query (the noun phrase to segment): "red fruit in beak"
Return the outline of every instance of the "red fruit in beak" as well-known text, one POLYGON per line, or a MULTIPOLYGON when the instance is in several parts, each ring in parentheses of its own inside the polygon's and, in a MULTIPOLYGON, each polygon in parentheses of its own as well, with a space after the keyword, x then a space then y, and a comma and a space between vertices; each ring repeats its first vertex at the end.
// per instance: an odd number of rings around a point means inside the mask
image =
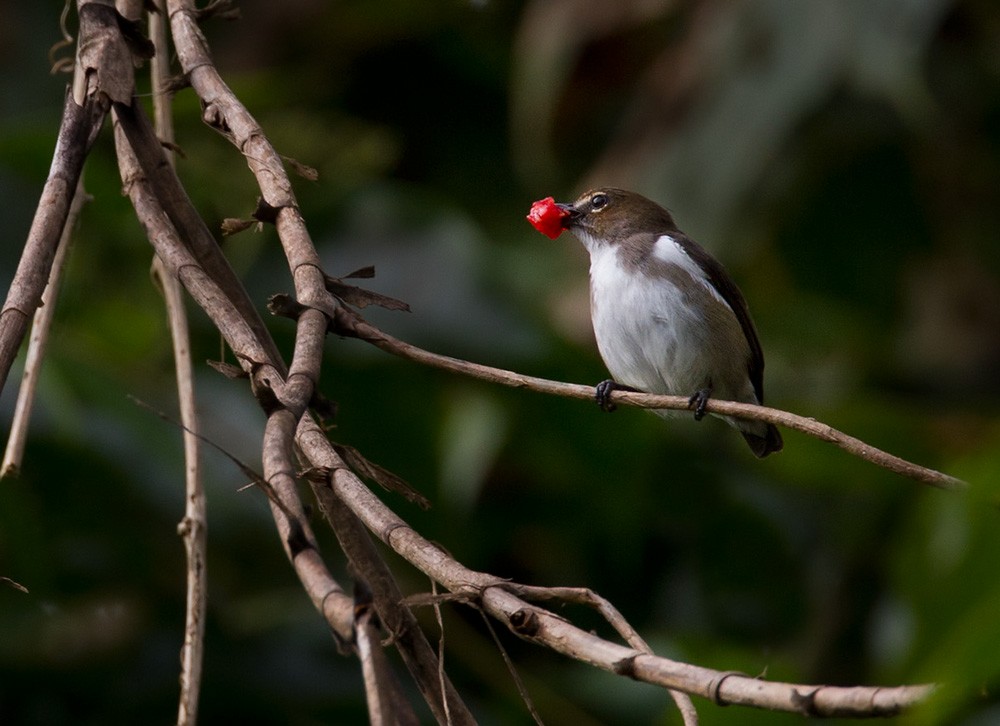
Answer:
POLYGON ((562 221, 571 214, 557 205, 552 196, 532 203, 530 211, 526 218, 537 230, 551 239, 557 238, 565 228, 562 221))

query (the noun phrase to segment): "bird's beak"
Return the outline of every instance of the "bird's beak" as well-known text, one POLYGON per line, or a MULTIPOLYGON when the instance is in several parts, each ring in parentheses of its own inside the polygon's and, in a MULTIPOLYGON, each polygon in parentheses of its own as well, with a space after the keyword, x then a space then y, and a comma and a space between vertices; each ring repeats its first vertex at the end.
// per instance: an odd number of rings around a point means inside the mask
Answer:
POLYGON ((567 228, 575 222, 581 217, 581 214, 573 205, 564 203, 556 203, 556 205, 565 215, 562 220, 563 228, 567 228))

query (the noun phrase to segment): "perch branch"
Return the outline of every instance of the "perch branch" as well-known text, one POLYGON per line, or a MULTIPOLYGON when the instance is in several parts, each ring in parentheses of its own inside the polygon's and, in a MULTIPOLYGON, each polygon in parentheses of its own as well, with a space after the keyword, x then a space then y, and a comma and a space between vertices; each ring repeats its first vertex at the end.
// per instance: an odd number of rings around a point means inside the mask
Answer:
MULTIPOLYGON (((354 312, 341 309, 336 319, 336 332, 362 339, 389 353, 423 364, 497 384, 583 400, 594 400, 595 389, 589 386, 549 380, 471 362, 427 351, 395 338, 367 322, 354 312)), ((851 454, 902 476, 943 489, 958 490, 968 487, 966 482, 941 472, 918 465, 879 449, 816 420, 774 408, 711 398, 705 407, 708 412, 742 419, 763 421, 796 430, 835 445, 851 454)), ((613 392, 611 399, 614 403, 657 409, 690 410, 689 398, 681 396, 659 395, 619 390, 613 392)))

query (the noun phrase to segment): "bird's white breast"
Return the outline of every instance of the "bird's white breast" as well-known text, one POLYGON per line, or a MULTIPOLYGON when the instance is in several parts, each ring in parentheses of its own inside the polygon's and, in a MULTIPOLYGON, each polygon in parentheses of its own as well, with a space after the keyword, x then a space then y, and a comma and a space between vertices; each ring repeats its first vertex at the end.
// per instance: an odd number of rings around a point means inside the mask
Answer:
POLYGON ((669 236, 663 236, 655 244, 652 256, 674 268, 668 276, 652 275, 623 261, 615 245, 588 245, 591 255, 591 295, 594 332, 602 358, 616 381, 649 392, 689 395, 707 384, 703 319, 692 303, 697 297, 718 296, 698 267, 669 236))

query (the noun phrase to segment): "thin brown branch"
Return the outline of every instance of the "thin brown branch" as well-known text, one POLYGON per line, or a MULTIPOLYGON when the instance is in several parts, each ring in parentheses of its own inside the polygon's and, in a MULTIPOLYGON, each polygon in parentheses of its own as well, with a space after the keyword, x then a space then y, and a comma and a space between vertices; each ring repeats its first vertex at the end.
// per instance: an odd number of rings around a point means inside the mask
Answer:
POLYGON ((205 39, 197 25, 198 13, 192 0, 166 0, 178 58, 202 104, 204 121, 230 141, 244 156, 261 190, 262 206, 268 210, 278 233, 293 279, 296 300, 300 304, 320 310, 332 318, 338 306, 327 290, 319 256, 312 242, 297 203, 292 185, 280 156, 268 140, 261 127, 222 79, 212 61, 205 39))
POLYGON ((4 386, 13 361, 26 333, 28 322, 41 303, 43 292, 48 281, 58 243, 65 227, 74 194, 86 159, 109 108, 109 102, 103 94, 87 95, 80 105, 67 93, 62 120, 50 170, 16 271, 0 314, 0 390, 4 386))
MULTIPOLYGON (((445 669, 446 641, 445 631, 442 613, 440 603, 437 602, 432 605, 439 631, 437 654, 437 664, 439 689, 442 694, 446 693, 449 685, 445 669)), ((446 697, 443 704, 444 708, 445 719, 448 724, 452 723, 449 703, 446 697)), ((431 580, 432 593, 437 595, 437 583, 431 580)), ((404 598, 400 605, 406 606, 404 598)))
MULTIPOLYGON (((709 398, 706 407, 707 412, 742 419, 763 421, 798 431, 835 445, 855 456, 900 475, 941 489, 960 490, 967 487, 967 483, 950 475, 907 461, 813 419, 777 409, 751 404, 709 398)), ((497 384, 571 398, 594 401, 594 387, 543 379, 430 352, 395 338, 367 322, 355 313, 341 309, 337 317, 337 332, 362 339, 389 353, 426 365, 497 384)), ((657 409, 690 410, 689 398, 681 396, 659 395, 627 391, 614 391, 611 398, 614 403, 657 409)))
POLYGON ((384 684, 388 678, 389 668, 381 648, 372 609, 368 607, 359 612, 355 620, 354 627, 355 646, 360 660, 370 726, 382 726, 392 723, 392 708, 388 701, 387 688, 384 684))
POLYGON ((504 662, 522 700, 536 724, 543 726, 543 722, 529 694, 525 685, 507 651, 495 630, 488 616, 480 610, 480 614, 487 629, 504 662))
POLYGON ((9 578, 4 576, 0 576, 0 584, 3 584, 26 594, 30 593, 29 592, 28 588, 13 580, 9 578))
POLYGON ((44 291, 43 304, 35 310, 22 378, 0 474, 0 478, 16 476, 21 466, 41 367, 45 354, 50 330, 56 306, 66 255, 70 246, 75 225, 84 204, 89 198, 83 189, 82 177, 77 186, 51 267, 49 279, 44 291))
POLYGON ((331 576, 323 560, 297 491, 292 452, 292 439, 296 422, 291 413, 283 409, 277 409, 268 417, 264 432, 262 457, 265 477, 282 504, 270 502, 278 532, 292 565, 318 610, 325 615, 338 638, 343 642, 350 642, 353 602, 331 576), (331 619, 329 608, 335 605, 335 619, 331 619))
POLYGON ((209 315, 229 346, 236 354, 246 372, 250 375, 253 361, 264 361, 268 357, 264 347, 228 295, 206 272, 189 250, 165 212, 159 198, 148 183, 135 154, 121 130, 120 125, 115 123, 115 143, 125 193, 130 197, 138 217, 157 255, 169 269, 171 275, 176 276, 196 301, 209 315))
POLYGON ((583 605, 597 610, 602 616, 629 645, 637 650, 649 653, 653 652, 647 643, 614 606, 606 599, 588 588, 562 587, 545 587, 524 585, 515 583, 507 583, 506 588, 511 592, 528 601, 537 602, 547 602, 556 601, 583 605))
MULTIPOLYGON (((190 347, 189 327, 180 281, 169 272, 161 259, 154 254, 152 266, 153 275, 164 296, 172 343, 185 458, 185 513, 177 529, 184 542, 187 566, 185 625, 181 657, 180 687, 177 721, 178 726, 192 726, 197 723, 203 664, 208 587, 207 558, 207 525, 206 500, 201 474, 199 425, 198 421, 190 347)), ((158 137, 169 147, 175 141, 170 96, 165 92, 169 79, 169 57, 167 25, 161 12, 149 13, 149 36, 157 51, 152 59, 150 72, 153 90, 154 126, 158 137)), ((141 2, 132 2, 129 11, 121 10, 128 18, 139 18, 142 9, 141 2)), ((174 159, 169 150, 165 156, 172 166, 174 159)))
POLYGON ((356 605, 355 636, 355 643, 361 665, 369 716, 369 723, 373 726, 417 726, 419 720, 403 693, 398 681, 395 677, 381 644, 375 612, 369 603, 356 605))
MULTIPOLYGON (((548 601, 555 600, 563 602, 580 604, 597 610, 602 616, 629 645, 640 652, 652 654, 652 649, 612 603, 602 596, 588 588, 560 587, 540 587, 508 583, 507 588, 519 596, 530 601, 548 601)), ((667 690, 680 711, 685 726, 697 726, 699 719, 695 708, 688 694, 672 689, 667 690)))

